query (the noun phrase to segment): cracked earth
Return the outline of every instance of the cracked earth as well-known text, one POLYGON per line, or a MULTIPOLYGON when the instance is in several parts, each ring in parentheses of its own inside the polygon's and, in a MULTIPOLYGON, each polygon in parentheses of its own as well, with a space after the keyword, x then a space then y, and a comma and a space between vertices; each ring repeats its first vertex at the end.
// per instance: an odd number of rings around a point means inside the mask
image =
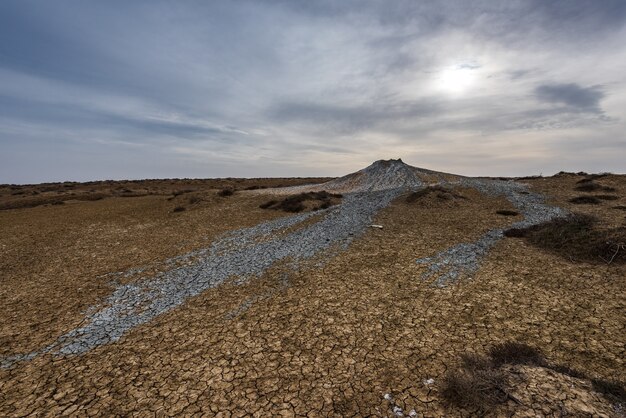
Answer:
MULTIPOLYGON (((184 297, 107 339, 77 350, 63 350, 58 339, 92 323, 93 315, 115 305, 111 298, 120 288, 160 289, 152 279, 177 269, 199 278, 208 267, 200 262, 203 250, 234 236, 232 232, 268 222, 284 223, 294 215, 258 209, 270 196, 261 190, 221 199, 208 192, 205 202, 181 214, 171 214, 171 203, 158 196, 120 198, 0 212, 3 235, 0 239, 2 284, 0 398, 0 416, 24 416, 473 416, 477 411, 454 410, 442 403, 438 386, 446 372, 457 365, 460 353, 481 353, 497 342, 515 340, 539 347, 551 361, 566 364, 596 378, 625 380, 625 266, 575 263, 516 240, 500 236, 451 282, 432 277, 432 261, 463 243, 473 243, 524 220, 524 213, 510 218, 496 214, 497 210, 521 208, 503 194, 489 194, 466 183, 455 187, 464 199, 443 200, 433 196, 416 203, 405 202, 406 191, 393 192, 387 203, 365 214, 364 220, 328 245, 311 242, 306 248, 322 248, 297 263, 289 252, 245 276, 234 270, 217 283, 185 291, 197 282, 186 280, 175 282, 184 297)), ((619 407, 592 389, 588 382, 539 367, 513 366, 507 368, 514 398, 492 414, 507 416, 620 416, 619 407)), ((530 192, 547 196, 547 206, 597 215, 609 226, 624 225, 624 212, 606 205, 581 208, 569 203, 577 176, 524 180, 530 192)), ((244 248, 257 248, 256 259, 281 247, 278 242, 320 224, 329 214, 306 212, 301 225, 287 223, 279 237, 255 236, 244 248)), ((626 194, 626 181, 615 175, 604 182, 626 194)), ((151 311, 153 304, 141 303, 132 317, 151 311)), ((344 197, 343 208, 350 207, 350 198, 344 197)))

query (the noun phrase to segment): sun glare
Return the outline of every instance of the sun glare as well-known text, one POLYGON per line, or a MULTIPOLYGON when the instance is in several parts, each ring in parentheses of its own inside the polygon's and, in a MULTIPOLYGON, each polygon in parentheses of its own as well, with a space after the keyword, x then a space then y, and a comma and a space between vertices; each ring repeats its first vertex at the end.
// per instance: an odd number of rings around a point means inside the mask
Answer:
POLYGON ((445 69, 439 74, 437 82, 439 88, 442 90, 454 95, 462 94, 469 90, 475 83, 477 77, 475 68, 467 67, 456 66, 452 67, 449 67, 445 69))

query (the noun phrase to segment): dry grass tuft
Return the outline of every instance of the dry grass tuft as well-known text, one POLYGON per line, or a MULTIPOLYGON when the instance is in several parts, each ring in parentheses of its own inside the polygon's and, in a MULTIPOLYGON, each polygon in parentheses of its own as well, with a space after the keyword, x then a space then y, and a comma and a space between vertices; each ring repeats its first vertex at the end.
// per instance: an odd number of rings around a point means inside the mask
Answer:
POLYGON ((230 187, 227 187, 222 189, 216 194, 221 197, 225 197, 232 196, 235 192, 236 191, 235 189, 230 187))
POLYGON ((593 197, 597 198, 596 199, 605 200, 609 200, 611 201, 620 199, 618 198, 620 197, 613 195, 594 195, 593 197))
POLYGON ((566 217, 557 219, 527 228, 513 228, 503 232, 506 237, 525 238, 529 244, 553 253, 572 261, 595 263, 626 263, 626 227, 621 227, 610 229, 596 229, 597 219, 588 215, 573 214, 566 217))
POLYGON ((570 203, 579 204, 599 204, 600 200, 597 198, 593 196, 579 196, 569 200, 570 203))
POLYGON ((433 195, 442 200, 452 200, 458 198, 463 199, 467 199, 466 197, 454 192, 453 190, 437 185, 429 186, 411 193, 405 199, 406 203, 413 203, 419 200, 432 194, 433 195))
POLYGON ((441 394, 445 403, 452 406, 469 409, 475 409, 485 412, 497 405, 503 403, 509 398, 505 388, 506 381, 504 373, 498 368, 490 358, 475 354, 462 354, 461 359, 461 365, 458 369, 448 372, 442 381, 441 394))
POLYGON ((592 181, 588 181, 583 183, 574 189, 578 191, 589 192, 601 191, 608 192, 615 192, 616 190, 615 188, 601 185, 592 181))
POLYGON ((265 209, 282 210, 286 212, 301 212, 308 208, 304 202, 311 201, 316 201, 321 203, 311 209, 314 210, 319 210, 328 208, 335 204, 337 199, 341 198, 342 194, 334 194, 323 191, 319 192, 310 192, 289 196, 281 201, 271 200, 260 205, 260 208, 265 209))
POLYGON ((507 378, 502 366, 509 365, 521 365, 543 367, 568 376, 589 381, 595 391, 603 395, 608 399, 620 403, 626 402, 626 390, 623 383, 618 381, 590 378, 584 373, 566 366, 547 362, 541 351, 536 348, 522 343, 510 341, 493 346, 488 352, 486 356, 475 354, 461 354, 460 359, 460 366, 456 369, 451 370, 445 375, 440 387, 440 391, 444 402, 449 406, 467 409, 476 411, 482 415, 510 399, 516 400, 507 390, 507 378))
POLYGON ((598 173, 600 174, 596 174, 586 175, 588 176, 582 179, 577 182, 578 184, 582 184, 594 181, 596 179, 606 177, 611 173, 598 173))
POLYGON ((595 391, 615 400, 621 403, 626 403, 626 389, 623 383, 615 380, 594 379, 595 378, 590 380, 595 391))
POLYGON ((500 215, 507 216, 515 216, 519 215, 519 212, 511 210, 497 210, 496 213, 500 215))

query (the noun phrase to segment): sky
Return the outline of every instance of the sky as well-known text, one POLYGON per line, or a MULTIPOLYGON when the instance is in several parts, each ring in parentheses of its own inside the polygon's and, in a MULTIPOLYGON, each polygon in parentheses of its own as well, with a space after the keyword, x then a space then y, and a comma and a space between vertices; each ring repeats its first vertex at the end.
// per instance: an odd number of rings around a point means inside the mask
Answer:
POLYGON ((379 159, 401 158, 410 165, 459 174, 499 176, 550 175, 559 171, 626 172, 626 0, 434 0, 247 0, 213 1, 107 0, 1 0, 0 5, 0 183, 26 183, 112 179, 309 176, 337 176, 353 172, 379 159))

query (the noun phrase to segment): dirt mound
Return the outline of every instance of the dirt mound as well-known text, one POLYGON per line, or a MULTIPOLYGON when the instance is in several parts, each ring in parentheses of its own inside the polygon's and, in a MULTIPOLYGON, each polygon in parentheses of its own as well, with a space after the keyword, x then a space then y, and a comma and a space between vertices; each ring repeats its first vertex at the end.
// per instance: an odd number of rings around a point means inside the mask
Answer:
POLYGON ((398 189, 399 188, 414 189, 430 184, 457 180, 460 176, 453 175, 415 167, 404 163, 401 159, 377 160, 367 167, 358 171, 322 184, 307 186, 300 186, 289 188, 271 190, 277 194, 310 192, 323 190, 336 193, 352 193, 398 189))

